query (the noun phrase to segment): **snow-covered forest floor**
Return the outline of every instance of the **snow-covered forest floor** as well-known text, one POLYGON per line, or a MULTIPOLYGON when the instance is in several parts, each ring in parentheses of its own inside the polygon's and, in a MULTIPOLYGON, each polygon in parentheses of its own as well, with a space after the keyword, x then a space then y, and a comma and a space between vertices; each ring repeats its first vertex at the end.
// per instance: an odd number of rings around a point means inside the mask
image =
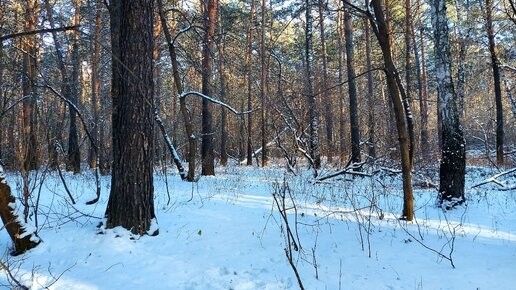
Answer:
MULTIPOLYGON (((0 232, 0 245, 5 252, 2 258, 17 279, 33 289, 191 289, 299 289, 298 281, 286 254, 290 255, 305 289, 514 289, 516 282, 516 190, 505 190, 493 183, 471 187, 500 172, 490 168, 468 167, 466 179, 467 204, 447 213, 435 205, 437 193, 435 188, 422 186, 425 180, 435 181, 435 171, 428 176, 416 175, 415 181, 416 221, 408 223, 397 219, 402 211, 402 193, 400 175, 386 170, 377 171, 372 177, 353 177, 344 175, 315 184, 310 171, 302 171, 296 176, 286 174, 283 166, 263 169, 240 166, 218 167, 216 177, 203 177, 196 183, 183 182, 170 167, 166 176, 157 170, 155 177, 155 203, 159 229, 159 236, 133 236, 122 228, 107 230, 100 227, 109 192, 109 177, 102 178, 102 197, 96 205, 84 205, 95 196, 95 180, 91 170, 79 175, 66 174, 66 182, 78 203, 72 206, 57 173, 32 175, 34 202, 39 194, 38 228, 42 243, 24 255, 13 257, 8 255, 11 242, 5 230, 0 232), (287 210, 288 226, 282 215, 283 207, 287 210)), ((6 178, 15 194, 19 194, 21 179, 9 173, 6 178)), ((516 184, 516 173, 500 177, 501 182, 516 184)), ((0 285, 9 285, 7 276, 1 275, 0 285)), ((320 177, 333 172, 322 170, 320 177)))

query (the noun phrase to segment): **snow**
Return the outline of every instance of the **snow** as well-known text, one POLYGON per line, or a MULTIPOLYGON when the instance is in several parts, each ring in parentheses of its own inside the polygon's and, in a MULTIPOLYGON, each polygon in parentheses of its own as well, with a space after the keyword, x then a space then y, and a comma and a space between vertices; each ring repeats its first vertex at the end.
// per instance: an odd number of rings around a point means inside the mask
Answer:
MULTIPOLYGON (((108 196, 104 194, 97 205, 85 205, 95 194, 94 173, 89 171, 81 175, 66 174, 65 178, 78 203, 72 208, 57 174, 48 174, 41 189, 38 235, 44 240, 36 248, 21 256, 7 257, 15 269, 16 277, 33 289, 79 289, 90 290, 115 289, 299 289, 296 278, 285 255, 284 223, 274 203, 273 192, 279 193, 284 179, 288 183, 298 215, 296 228, 292 199, 285 197, 289 223, 301 247, 301 252, 292 252, 305 289, 512 289, 516 281, 516 196, 513 191, 499 191, 496 184, 490 183, 471 188, 499 172, 486 168, 468 167, 466 192, 467 204, 447 213, 435 204, 437 190, 415 188, 416 222, 398 221, 402 206, 401 176, 380 171, 372 177, 341 176, 316 185, 309 170, 300 169, 298 176, 286 175, 283 167, 265 169, 232 165, 226 168, 217 168, 216 177, 202 177, 196 184, 182 181, 172 167, 167 177, 172 199, 168 206, 164 175, 155 174, 155 204, 157 219, 152 222, 152 232, 159 227, 159 236, 135 236, 123 228, 105 229, 97 226, 102 222, 108 196), (446 259, 450 254, 456 269, 446 259), (419 243, 440 252, 442 257, 419 243)), ((4 229, 0 234, 0 242, 5 250, 12 245, 4 229)), ((20 177, 7 173, 7 180, 13 190, 20 177)), ((516 179, 515 173, 499 177, 501 181, 513 184, 516 179)), ((110 177, 102 177, 103 192, 108 192, 110 177)), ((7 277, 1 276, 0 285, 7 284, 7 277)), ((320 173, 328 175, 337 171, 327 170, 320 173)))

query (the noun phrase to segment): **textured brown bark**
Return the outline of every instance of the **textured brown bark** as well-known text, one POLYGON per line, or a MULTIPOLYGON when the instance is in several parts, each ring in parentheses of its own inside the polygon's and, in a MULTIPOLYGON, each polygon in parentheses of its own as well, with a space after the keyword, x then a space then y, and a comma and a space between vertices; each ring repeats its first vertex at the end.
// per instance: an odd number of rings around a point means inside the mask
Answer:
POLYGON ((325 1, 321 0, 318 0, 319 19, 320 37, 321 46, 322 70, 322 82, 323 98, 322 102, 324 107, 324 114, 326 129, 326 142, 327 146, 326 151, 326 155, 328 159, 328 163, 333 161, 333 154, 335 150, 334 146, 333 129, 333 113, 330 96, 328 89, 328 59, 326 43, 326 34, 324 21, 325 19, 324 15, 325 9, 324 5, 325 1))
POLYGON ((411 146, 409 130, 409 126, 407 122, 407 111, 402 98, 403 88, 398 80, 399 75, 392 59, 391 41, 386 24, 381 0, 372 0, 372 4, 376 21, 373 17, 369 17, 371 24, 376 35, 381 48, 385 66, 385 72, 388 90, 394 107, 401 157, 402 175, 403 183, 404 201, 402 217, 409 221, 413 219, 414 209, 414 203, 412 187, 412 163, 410 150, 411 146))
POLYGON ((361 160, 360 137, 360 132, 358 110, 358 101, 356 83, 355 79, 356 75, 354 65, 354 56, 353 33, 353 26, 349 4, 344 1, 344 18, 345 40, 346 54, 347 74, 348 86, 350 117, 351 139, 351 163, 359 163, 361 160))
MULTIPOLYGON (((37 63, 36 35, 29 35, 24 37, 22 44, 23 57, 22 62, 23 69, 22 84, 22 90, 23 96, 30 96, 30 98, 24 99, 22 106, 21 118, 23 129, 23 140, 21 140, 19 153, 23 156, 21 165, 25 171, 35 170, 39 168, 40 163, 39 156, 39 150, 37 134, 37 109, 36 94, 34 86, 34 82, 37 74, 37 63)), ((35 31, 38 22, 39 0, 27 0, 25 4, 25 10, 24 31, 35 31)))
POLYGON ((6 229, 14 244, 14 250, 11 254, 16 255, 21 254, 37 246, 40 242, 39 238, 34 234, 27 234, 25 227, 19 222, 22 218, 16 215, 11 205, 15 203, 15 197, 12 195, 11 190, 6 181, 1 166, 0 168, 0 216, 6 229))
POLYGON ((504 125, 503 108, 501 88, 500 65, 497 55, 492 15, 493 13, 493 0, 486 0, 486 8, 487 30, 489 45, 489 49, 491 56, 491 63, 493 75, 495 98, 496 110, 496 151, 497 165, 504 165, 504 125))
MULTIPOLYGON (((195 180, 196 155, 197 147, 197 140, 193 131, 193 127, 191 117, 186 105, 186 101, 185 98, 179 98, 180 106, 180 110, 183 117, 185 129, 188 139, 188 172, 186 180, 191 182, 195 180)), ((179 72, 179 68, 175 46, 172 41, 172 37, 170 31, 164 12, 162 0, 157 0, 158 9, 163 30, 168 46, 169 53, 171 60, 174 82, 177 91, 180 96, 183 92, 183 88, 179 72)))
POLYGON ((154 140, 153 99, 154 95, 153 68, 153 23, 154 19, 153 8, 154 0, 130 1, 117 0, 111 2, 110 6, 112 46, 112 88, 113 110, 112 118, 113 126, 113 162, 111 190, 106 212, 107 228, 121 226, 138 235, 148 234, 152 221, 155 217, 154 208, 153 167, 154 140))
MULTIPOLYGON (((204 12, 205 13, 203 22, 205 33, 203 43, 202 77, 202 93, 207 96, 212 96, 213 89, 212 88, 210 82, 212 74, 212 60, 211 56, 214 39, 215 28, 218 11, 218 4, 217 0, 202 0, 202 4, 205 5, 204 12)), ((202 165, 202 175, 206 176, 215 175, 214 166, 213 132, 212 123, 211 102, 204 97, 202 100, 202 143, 201 147, 202 165)))

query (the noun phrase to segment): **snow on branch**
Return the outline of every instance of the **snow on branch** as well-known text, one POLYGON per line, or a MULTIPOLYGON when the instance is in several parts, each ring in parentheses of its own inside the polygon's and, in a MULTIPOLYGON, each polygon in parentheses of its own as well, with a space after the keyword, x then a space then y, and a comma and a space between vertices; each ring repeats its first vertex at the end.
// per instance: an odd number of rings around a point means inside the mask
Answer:
POLYGON ((500 181, 497 179, 505 175, 512 174, 510 173, 516 172, 516 168, 512 168, 512 169, 499 173, 491 177, 486 179, 483 181, 472 186, 471 188, 475 188, 489 183, 494 183, 503 188, 501 189, 503 190, 511 190, 516 189, 516 184, 511 185, 500 181))
POLYGON ((219 100, 196 91, 189 91, 181 94, 180 94, 179 98, 185 98, 188 96, 197 96, 207 100, 215 104, 217 104, 227 109, 236 115, 248 114, 252 112, 252 111, 239 112, 235 109, 229 105, 219 100))

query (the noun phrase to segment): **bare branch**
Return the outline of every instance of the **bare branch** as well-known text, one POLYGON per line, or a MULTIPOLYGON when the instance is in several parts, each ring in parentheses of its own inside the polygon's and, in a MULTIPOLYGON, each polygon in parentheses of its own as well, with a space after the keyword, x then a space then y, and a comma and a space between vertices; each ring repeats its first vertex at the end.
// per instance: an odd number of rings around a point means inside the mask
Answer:
POLYGON ((5 36, 0 36, 0 42, 2 42, 6 40, 18 37, 37 34, 54 32, 58 32, 72 30, 77 30, 80 26, 81 25, 76 25, 74 26, 70 26, 55 28, 38 29, 38 30, 20 32, 11 34, 3 35, 5 36))

